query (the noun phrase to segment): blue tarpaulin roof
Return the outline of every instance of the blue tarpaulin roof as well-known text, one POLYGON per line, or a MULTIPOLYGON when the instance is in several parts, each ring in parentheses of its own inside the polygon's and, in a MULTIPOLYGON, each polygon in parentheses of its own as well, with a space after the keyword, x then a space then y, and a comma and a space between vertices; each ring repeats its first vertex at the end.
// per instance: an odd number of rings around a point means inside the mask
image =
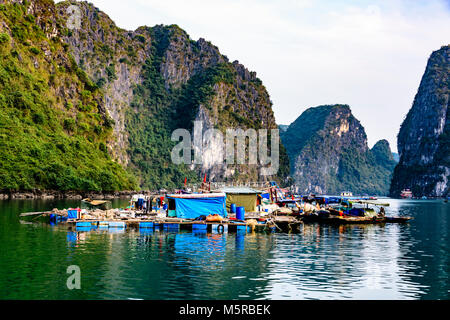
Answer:
POLYGON ((197 218, 202 215, 207 216, 211 214, 217 214, 221 216, 226 217, 227 216, 226 207, 226 195, 222 193, 217 193, 213 194, 170 195, 167 196, 168 199, 175 199, 176 215, 179 218, 189 219, 193 219, 197 218))

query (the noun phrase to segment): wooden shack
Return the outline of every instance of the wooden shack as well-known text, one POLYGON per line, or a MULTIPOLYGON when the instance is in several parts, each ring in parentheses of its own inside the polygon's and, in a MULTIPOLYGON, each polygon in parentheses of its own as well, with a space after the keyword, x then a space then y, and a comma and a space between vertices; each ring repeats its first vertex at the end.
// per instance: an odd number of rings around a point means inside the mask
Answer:
POLYGON ((226 206, 228 213, 230 211, 231 204, 235 204, 238 207, 244 207, 246 212, 257 212, 257 207, 260 203, 260 199, 259 195, 264 192, 246 187, 226 187, 219 190, 226 194, 226 206))

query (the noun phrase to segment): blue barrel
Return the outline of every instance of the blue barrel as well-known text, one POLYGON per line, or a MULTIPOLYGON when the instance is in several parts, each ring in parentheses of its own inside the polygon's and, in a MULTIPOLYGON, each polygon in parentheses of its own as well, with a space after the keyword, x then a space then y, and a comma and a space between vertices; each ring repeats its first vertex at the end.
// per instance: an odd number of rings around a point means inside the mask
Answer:
POLYGON ((237 207, 236 210, 236 219, 239 220, 244 220, 245 218, 245 208, 243 207, 237 207))
POLYGON ((231 204, 230 209, 231 213, 236 213, 236 204, 231 204))

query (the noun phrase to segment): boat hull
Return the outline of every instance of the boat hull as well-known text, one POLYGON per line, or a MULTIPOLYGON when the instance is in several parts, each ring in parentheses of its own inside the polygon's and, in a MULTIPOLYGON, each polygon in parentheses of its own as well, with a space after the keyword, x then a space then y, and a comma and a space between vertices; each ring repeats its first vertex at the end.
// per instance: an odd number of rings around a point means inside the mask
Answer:
POLYGON ((413 218, 407 217, 376 217, 372 218, 368 217, 343 217, 330 215, 329 217, 317 215, 311 214, 313 215, 307 215, 301 216, 302 221, 306 223, 314 223, 314 222, 330 224, 371 224, 394 223, 405 223, 411 220, 413 218))

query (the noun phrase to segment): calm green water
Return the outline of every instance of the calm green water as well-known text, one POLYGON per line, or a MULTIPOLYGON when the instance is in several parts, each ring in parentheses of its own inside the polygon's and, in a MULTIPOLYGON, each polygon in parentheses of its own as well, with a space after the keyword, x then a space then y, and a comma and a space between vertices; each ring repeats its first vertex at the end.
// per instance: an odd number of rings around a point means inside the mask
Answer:
MULTIPOLYGON (((0 299, 450 299, 449 272, 450 243, 449 236, 450 204, 434 201, 388 200, 391 204, 386 214, 414 216, 415 220, 405 225, 392 224, 383 226, 378 225, 337 227, 313 225, 304 225, 299 234, 214 234, 183 232, 177 233, 162 232, 142 233, 136 231, 118 232, 99 231, 91 232, 71 232, 60 226, 20 223, 18 216, 22 212, 77 206, 79 201, 0 201, 0 299), (71 290, 66 288, 67 268, 71 265, 78 265, 81 270, 81 290, 71 290)), ((116 208, 124 203, 114 202, 116 208)))

